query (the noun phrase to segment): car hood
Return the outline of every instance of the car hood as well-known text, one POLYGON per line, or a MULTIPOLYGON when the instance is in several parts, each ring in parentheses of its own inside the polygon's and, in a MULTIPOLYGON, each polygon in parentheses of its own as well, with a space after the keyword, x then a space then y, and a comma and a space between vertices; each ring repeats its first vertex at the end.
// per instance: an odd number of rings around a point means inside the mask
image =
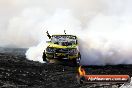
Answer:
POLYGON ((56 44, 50 43, 49 42, 48 47, 57 48, 77 48, 77 45, 75 44, 68 46, 64 46, 56 44))

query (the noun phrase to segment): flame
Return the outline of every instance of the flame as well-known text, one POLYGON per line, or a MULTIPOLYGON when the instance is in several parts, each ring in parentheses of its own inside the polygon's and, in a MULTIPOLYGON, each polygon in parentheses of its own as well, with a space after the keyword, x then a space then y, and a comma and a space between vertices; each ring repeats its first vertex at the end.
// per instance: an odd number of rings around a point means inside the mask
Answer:
POLYGON ((86 74, 85 70, 81 68, 81 65, 78 70, 80 76, 84 76, 86 74))

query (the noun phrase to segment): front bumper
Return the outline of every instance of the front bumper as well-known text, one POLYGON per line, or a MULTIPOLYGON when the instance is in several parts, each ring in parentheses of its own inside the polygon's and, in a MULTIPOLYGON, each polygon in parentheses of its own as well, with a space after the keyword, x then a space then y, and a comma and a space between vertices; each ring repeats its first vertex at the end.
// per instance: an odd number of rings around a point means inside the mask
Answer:
POLYGON ((46 58, 49 59, 56 59, 61 60, 66 59, 70 60, 77 59, 79 57, 78 53, 73 54, 61 53, 47 53, 46 51, 46 58))

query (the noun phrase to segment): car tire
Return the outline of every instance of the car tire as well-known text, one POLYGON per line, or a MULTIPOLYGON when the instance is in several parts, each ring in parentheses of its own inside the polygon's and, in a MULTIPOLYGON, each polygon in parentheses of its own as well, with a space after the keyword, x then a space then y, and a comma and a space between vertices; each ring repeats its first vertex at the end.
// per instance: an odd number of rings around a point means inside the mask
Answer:
POLYGON ((47 60, 46 59, 46 55, 44 50, 43 54, 42 58, 44 59, 42 60, 46 62, 47 60))

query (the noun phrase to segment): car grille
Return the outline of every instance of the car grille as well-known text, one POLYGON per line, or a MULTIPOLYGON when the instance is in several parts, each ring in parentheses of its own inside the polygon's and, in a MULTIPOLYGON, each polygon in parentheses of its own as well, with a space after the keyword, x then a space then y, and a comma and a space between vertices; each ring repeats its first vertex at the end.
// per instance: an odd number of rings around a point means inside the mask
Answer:
POLYGON ((61 49, 56 49, 56 52, 59 53, 68 53, 70 51, 66 48, 59 48, 61 49))

